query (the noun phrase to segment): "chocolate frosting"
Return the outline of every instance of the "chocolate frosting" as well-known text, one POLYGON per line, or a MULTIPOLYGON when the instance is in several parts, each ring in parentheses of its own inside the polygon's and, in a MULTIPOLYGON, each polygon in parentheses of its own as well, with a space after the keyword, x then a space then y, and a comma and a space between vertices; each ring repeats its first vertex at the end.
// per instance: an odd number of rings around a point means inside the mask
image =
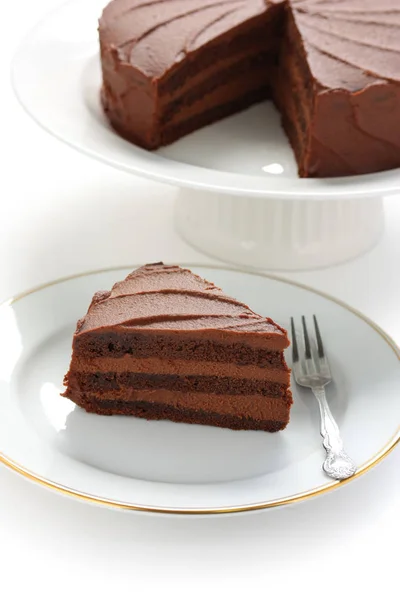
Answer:
POLYGON ((313 75, 324 87, 357 91, 378 80, 387 80, 400 81, 400 4, 398 0, 291 0, 291 5, 296 24, 302 35, 304 45, 313 75))
POLYGON ((100 32, 103 44, 112 46, 121 62, 132 65, 146 76, 157 79, 191 53, 251 18, 264 13, 273 5, 289 5, 298 27, 301 32, 314 77, 325 87, 330 88, 355 90, 363 88, 378 79, 400 81, 400 6, 397 0, 294 0, 114 0, 105 8, 100 21, 100 32))
POLYGON ((148 77, 159 78, 175 64, 179 63, 188 54, 195 51, 222 34, 228 32, 241 23, 264 12, 266 8, 264 0, 114 0, 106 7, 100 20, 100 34, 104 44, 111 44, 117 52, 119 60, 132 65, 148 77))
POLYGON ((115 284, 110 292, 99 292, 94 296, 87 314, 78 324, 76 335, 80 335, 90 331, 119 326, 133 328, 187 330, 197 331, 212 330, 259 334, 266 334, 278 338, 283 347, 288 345, 286 332, 271 320, 255 313, 245 304, 225 295, 219 288, 189 271, 176 266, 166 266, 162 262, 142 267, 133 272, 123 281, 115 284))

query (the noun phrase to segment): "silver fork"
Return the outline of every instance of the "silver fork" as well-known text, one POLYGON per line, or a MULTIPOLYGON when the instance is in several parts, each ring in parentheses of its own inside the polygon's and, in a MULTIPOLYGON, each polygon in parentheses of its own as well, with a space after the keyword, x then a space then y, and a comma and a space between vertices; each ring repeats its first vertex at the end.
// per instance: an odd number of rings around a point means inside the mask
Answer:
POLYGON ((325 387, 333 380, 324 348, 321 335, 315 314, 313 318, 315 333, 315 339, 309 335, 305 317, 302 315, 302 322, 304 346, 304 355, 300 355, 294 320, 291 317, 293 372, 297 384, 311 389, 317 400, 319 405, 321 421, 321 434, 327 455, 322 467, 329 477, 340 480, 350 478, 356 471, 355 464, 345 451, 338 426, 330 410, 325 393, 325 387))

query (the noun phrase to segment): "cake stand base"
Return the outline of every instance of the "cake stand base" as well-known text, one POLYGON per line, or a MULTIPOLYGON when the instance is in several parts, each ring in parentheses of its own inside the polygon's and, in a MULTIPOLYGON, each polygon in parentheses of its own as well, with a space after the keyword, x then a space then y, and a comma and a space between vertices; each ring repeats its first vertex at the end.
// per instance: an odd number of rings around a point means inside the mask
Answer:
POLYGON ((190 191, 182 189, 178 193, 175 209, 175 220, 177 231, 186 242, 203 252, 225 262, 262 270, 305 270, 326 267, 353 259, 369 250, 379 241, 384 229, 384 217, 383 200, 379 198, 363 198, 355 200, 273 200, 262 198, 245 198, 194 190, 190 191))

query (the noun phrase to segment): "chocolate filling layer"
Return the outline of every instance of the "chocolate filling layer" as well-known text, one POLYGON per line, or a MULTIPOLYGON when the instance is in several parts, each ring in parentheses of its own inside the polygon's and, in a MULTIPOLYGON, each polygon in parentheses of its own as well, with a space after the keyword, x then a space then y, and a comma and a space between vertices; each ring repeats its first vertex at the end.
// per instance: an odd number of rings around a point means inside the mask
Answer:
POLYGON ((86 373, 122 373, 127 372, 164 375, 229 377, 235 379, 246 379, 264 381, 269 381, 288 386, 290 382, 290 372, 284 368, 264 367, 258 367, 251 365, 238 365, 234 363, 223 363, 208 361, 192 361, 160 358, 156 357, 144 358, 135 358, 128 355, 121 358, 103 358, 81 359, 74 357, 72 364, 72 369, 77 372, 86 373))

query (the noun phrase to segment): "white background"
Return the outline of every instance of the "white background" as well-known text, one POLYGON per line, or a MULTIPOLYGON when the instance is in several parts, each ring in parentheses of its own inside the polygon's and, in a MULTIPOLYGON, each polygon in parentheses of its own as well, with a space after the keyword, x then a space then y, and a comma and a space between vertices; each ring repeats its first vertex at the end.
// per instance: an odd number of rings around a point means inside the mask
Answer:
MULTIPOLYGON (((310 598, 350 597, 351 593, 382 593, 384 584, 393 589, 391 595, 397 598, 398 552, 394 546, 400 532, 400 448, 376 469, 347 487, 313 501, 265 513, 210 519, 177 519, 121 513, 79 503, 33 485, 0 466, 0 598, 9 599, 31 596, 36 591, 41 598, 126 597, 142 599, 163 597, 186 598, 264 598, 275 591, 282 599, 305 591, 310 598)), ((1 110, 1 146, 2 156, 0 208, 0 300, 57 277, 106 266, 162 260, 209 262, 179 239, 173 229, 173 203, 176 190, 118 172, 78 154, 41 131, 18 106, 9 84, 9 66, 14 50, 29 27, 60 0, 20 0, 3 6, 0 44, 1 110)), ((348 265, 318 272, 296 274, 294 278, 337 296, 355 306, 381 325, 400 344, 400 197, 388 199, 386 236, 374 251, 348 265)))

